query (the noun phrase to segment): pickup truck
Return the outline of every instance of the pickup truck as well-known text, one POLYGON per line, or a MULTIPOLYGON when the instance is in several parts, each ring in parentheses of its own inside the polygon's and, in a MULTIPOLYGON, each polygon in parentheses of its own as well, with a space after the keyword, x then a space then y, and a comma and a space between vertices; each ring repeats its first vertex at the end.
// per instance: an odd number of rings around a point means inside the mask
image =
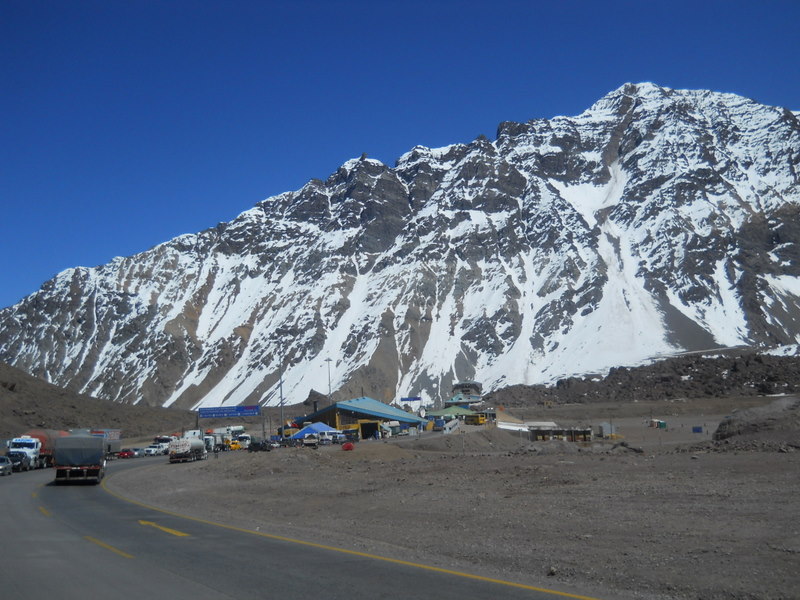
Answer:
POLYGON ((305 435, 302 441, 303 447, 307 447, 316 449, 319 445, 319 440, 318 435, 311 433, 305 435))

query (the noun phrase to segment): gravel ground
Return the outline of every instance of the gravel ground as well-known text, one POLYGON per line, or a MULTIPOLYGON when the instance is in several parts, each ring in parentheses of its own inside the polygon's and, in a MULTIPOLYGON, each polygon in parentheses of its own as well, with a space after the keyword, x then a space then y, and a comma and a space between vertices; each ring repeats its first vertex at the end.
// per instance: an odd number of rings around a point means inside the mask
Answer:
MULTIPOLYGON (((666 432, 645 426, 651 407, 615 413, 615 421, 627 444, 608 442, 581 446, 560 442, 532 443, 491 426, 445 436, 437 433, 410 439, 360 442, 351 453, 334 446, 312 449, 284 448, 268 452, 229 452, 202 462, 170 465, 156 458, 145 468, 119 473, 107 481, 110 488, 147 504, 249 529, 606 599, 787 599, 800 597, 800 443, 797 400, 741 412, 748 424, 724 441, 710 440, 727 407, 698 405, 676 411, 666 432), (691 426, 706 423, 702 434, 691 434, 691 426)), ((584 422, 606 420, 604 414, 583 415, 584 422)))

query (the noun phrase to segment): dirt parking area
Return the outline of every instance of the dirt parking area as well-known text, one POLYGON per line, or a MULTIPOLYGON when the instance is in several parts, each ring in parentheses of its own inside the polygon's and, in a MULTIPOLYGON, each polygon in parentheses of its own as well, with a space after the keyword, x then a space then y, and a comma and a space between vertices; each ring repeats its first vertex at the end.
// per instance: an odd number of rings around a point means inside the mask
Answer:
MULTIPOLYGON (((787 423, 797 416, 797 402, 789 408, 748 417, 763 424, 757 431, 719 442, 710 441, 718 418, 749 407, 699 405, 670 417, 667 431, 646 427, 650 409, 612 415, 628 446, 617 440, 580 445, 563 442, 531 442, 495 427, 474 428, 469 433, 431 434, 400 441, 363 441, 351 453, 330 445, 319 449, 283 448, 268 452, 231 452, 197 463, 171 465, 161 461, 110 477, 109 488, 148 504, 245 528, 605 599, 797 599, 800 584, 800 440, 796 433, 777 432, 762 423, 787 423), (692 433, 691 426, 708 425, 701 434, 692 433)), ((609 420, 601 411, 583 416, 595 423, 609 420)))

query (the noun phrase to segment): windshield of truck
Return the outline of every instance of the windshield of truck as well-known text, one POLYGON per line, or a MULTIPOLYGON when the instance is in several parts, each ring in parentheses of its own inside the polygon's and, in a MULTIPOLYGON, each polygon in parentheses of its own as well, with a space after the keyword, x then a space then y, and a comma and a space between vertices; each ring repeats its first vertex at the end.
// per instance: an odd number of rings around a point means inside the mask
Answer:
POLYGON ((35 449, 36 443, 32 441, 16 441, 11 443, 11 448, 24 448, 35 449))

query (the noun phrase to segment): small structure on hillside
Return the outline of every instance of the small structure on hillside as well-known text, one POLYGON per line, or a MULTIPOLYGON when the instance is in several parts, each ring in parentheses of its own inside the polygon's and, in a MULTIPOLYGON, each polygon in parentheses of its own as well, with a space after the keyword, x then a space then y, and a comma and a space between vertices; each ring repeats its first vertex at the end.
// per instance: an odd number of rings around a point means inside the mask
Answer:
POLYGON ((533 441, 545 441, 553 439, 558 439, 557 435, 560 428, 555 422, 547 421, 526 421, 524 424, 530 435, 530 439, 533 441))
POLYGON ((541 441, 558 440, 572 442, 588 442, 592 440, 593 436, 591 427, 584 427, 570 426, 566 427, 560 426, 554 422, 525 422, 527 427, 532 441, 541 441))
POLYGON ((502 412, 497 412, 497 428, 527 433, 529 441, 543 441, 558 440, 572 442, 590 442, 593 438, 592 427, 576 426, 563 426, 551 421, 522 421, 502 412))
POLYGON ((604 421, 597 426, 597 437, 604 439, 609 438, 616 433, 616 430, 612 424, 607 421, 604 421))
POLYGON ((475 381, 464 381, 454 383, 451 391, 452 397, 444 402, 445 409, 452 406, 459 406, 469 409, 477 406, 482 403, 482 383, 475 381))

